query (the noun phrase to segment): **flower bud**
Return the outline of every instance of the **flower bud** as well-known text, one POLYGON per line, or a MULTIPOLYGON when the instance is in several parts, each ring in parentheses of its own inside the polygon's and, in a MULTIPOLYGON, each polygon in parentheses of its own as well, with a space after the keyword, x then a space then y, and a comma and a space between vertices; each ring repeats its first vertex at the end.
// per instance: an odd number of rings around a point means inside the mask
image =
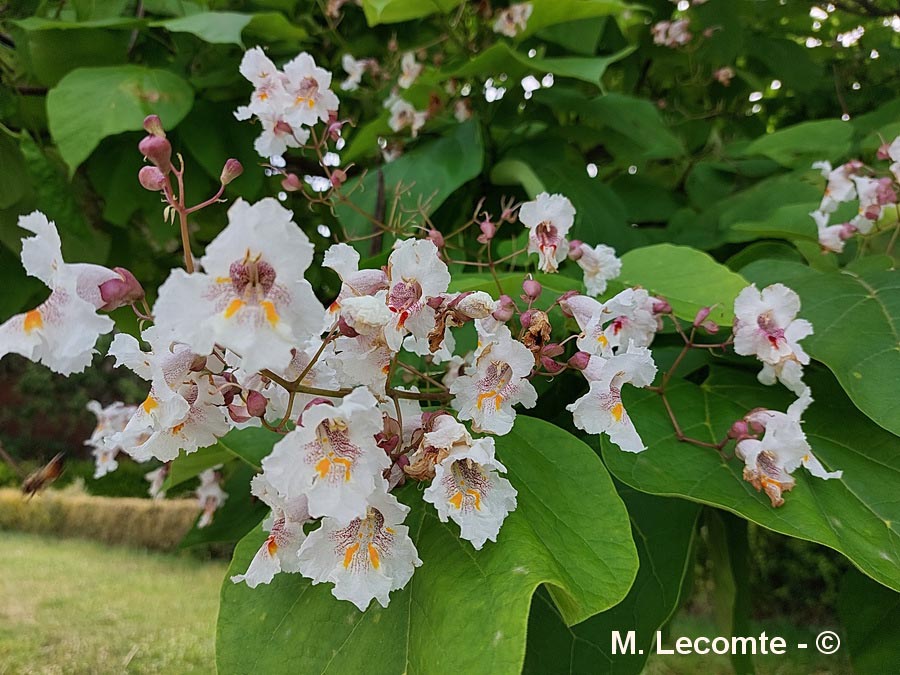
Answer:
POLYGON ((172 168, 171 164, 172 148, 168 140, 164 137, 152 135, 148 135, 141 140, 138 147, 141 153, 164 174, 168 173, 172 168))
POLYGON ((166 183, 166 177, 156 166, 143 166, 139 172, 138 177, 141 186, 150 191, 162 191, 166 183))
POLYGON ((741 440, 751 436, 747 422, 744 420, 736 420, 729 430, 727 435, 729 439, 741 440))
POLYGON ((555 361, 551 358, 547 356, 542 355, 540 358, 541 364, 545 370, 549 372, 554 374, 559 372, 563 370, 565 366, 555 361))
POLYGON ((527 330, 531 323, 533 317, 534 317, 538 310, 531 309, 524 312, 520 315, 520 321, 523 328, 527 330))
POLYGON ((893 181, 889 178, 882 178, 878 180, 878 185, 876 189, 876 197, 879 205, 893 204, 897 203, 898 199, 897 195, 893 187, 893 181))
POLYGON ((711 307, 702 307, 696 314, 692 325, 696 327, 700 326, 708 317, 711 312, 711 307))
POLYGON ((578 370, 584 370, 588 365, 590 361, 590 354, 586 352, 580 351, 574 354, 568 361, 569 366, 578 370))
POLYGON ((456 306, 460 313, 471 319, 483 319, 490 316, 496 304, 490 295, 482 291, 476 291, 460 295, 462 296, 456 299, 456 306))
POLYGON ((265 414, 268 401, 263 394, 252 389, 247 395, 246 402, 247 413, 252 417, 257 417, 262 418, 265 414))
POLYGON ((330 176, 330 181, 333 188, 338 188, 345 183, 347 179, 347 175, 345 171, 341 169, 335 169, 330 176))
POLYGON ((533 279, 526 279, 523 283, 523 290, 527 299, 535 300, 539 298, 542 292, 542 287, 540 283, 533 279))
POLYGON ((241 164, 237 159, 229 158, 224 165, 220 177, 220 183, 223 185, 227 185, 243 173, 243 168, 241 164))
POLYGON ((281 185, 284 190, 290 192, 297 191, 302 188, 302 181, 296 174, 288 173, 282 181, 281 185))
POLYGON ((877 159, 882 160, 886 160, 890 159, 890 149, 891 143, 883 143, 878 149, 876 155, 877 159))
POLYGON ((505 294, 500 296, 497 309, 492 312, 492 317, 498 321, 504 323, 510 320, 513 316, 515 312, 515 304, 511 297, 505 294))
POLYGON ((582 247, 584 243, 579 240, 572 240, 569 244, 569 249, 568 256, 570 260, 575 261, 579 260, 582 257, 583 253, 582 247))
POLYGON ((486 244, 492 240, 496 233, 497 229, 496 225, 493 224, 487 216, 483 221, 479 222, 479 227, 482 233, 477 238, 478 243, 486 244))
POLYGON ((853 225, 848 222, 841 225, 841 229, 839 233, 840 238, 845 241, 849 239, 857 232, 857 228, 853 225))
POLYGON ((144 119, 143 123, 143 127, 149 134, 163 138, 165 138, 165 133, 159 115, 151 114, 144 119))
POLYGON ((711 320, 707 320, 701 323, 701 327, 709 334, 714 334, 718 333, 719 329, 719 325, 715 322, 711 320))
POLYGON ((560 344, 556 343, 551 343, 544 346, 541 351, 541 356, 546 356, 552 358, 556 357, 560 355, 564 352, 564 348, 560 344))
POLYGON ((657 298, 654 301, 652 309, 654 313, 659 314, 667 314, 672 312, 672 307, 665 299, 657 298))
POLYGON ((105 304, 99 309, 110 311, 119 307, 132 304, 144 298, 145 294, 141 285, 131 272, 124 268, 117 267, 113 269, 119 278, 110 279, 99 286, 100 295, 105 304))
POLYGON ((445 241, 441 232, 433 228, 428 231, 428 237, 435 245, 439 249, 443 248, 445 244, 445 241))

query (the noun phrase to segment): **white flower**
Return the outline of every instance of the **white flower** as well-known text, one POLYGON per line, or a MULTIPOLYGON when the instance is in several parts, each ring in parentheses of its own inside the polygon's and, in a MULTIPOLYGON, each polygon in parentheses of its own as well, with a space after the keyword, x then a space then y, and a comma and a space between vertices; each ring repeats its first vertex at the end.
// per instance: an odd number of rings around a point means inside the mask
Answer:
POLYGON ((692 35, 689 30, 690 21, 687 19, 680 19, 675 21, 661 21, 652 26, 651 31, 653 38, 655 44, 673 48, 687 44, 692 39, 692 35))
POLYGON ((388 288, 387 276, 382 269, 359 269, 360 253, 355 249, 346 243, 339 243, 331 246, 326 250, 322 265, 335 271, 341 279, 342 283, 338 296, 328 308, 329 313, 335 313, 340 309, 342 300, 349 297, 369 296, 388 288))
POLYGON ((401 98, 397 98, 388 106, 390 114, 389 122, 389 126, 394 132, 398 132, 407 127, 410 127, 412 136, 415 137, 424 124, 427 119, 427 111, 417 111, 412 104, 401 98))
POLYGON ((246 51, 239 67, 240 73, 255 86, 249 106, 244 109, 239 109, 241 115, 246 115, 243 119, 249 119, 250 113, 257 114, 283 108, 287 100, 287 93, 284 87, 284 79, 283 74, 265 54, 259 46, 246 51))
POLYGON ((559 264, 567 256, 569 245, 566 236, 574 223, 575 209, 567 198, 559 194, 540 193, 534 201, 524 203, 520 208, 518 214, 519 219, 529 230, 529 240, 528 253, 539 253, 539 268, 546 273, 556 272, 559 264))
POLYGON ((339 104, 338 98, 330 89, 332 77, 330 72, 316 65, 312 56, 304 51, 284 66, 285 87, 292 101, 285 111, 285 117, 292 126, 311 126, 320 121, 324 122, 329 119, 329 112, 338 110, 339 104))
POLYGON ((576 263, 584 270, 584 282, 588 295, 597 296, 605 292, 608 281, 615 278, 620 274, 622 265, 621 261, 617 256, 614 248, 602 244, 592 247, 582 244, 580 248, 581 254, 576 263))
POLYGON ((497 13, 493 26, 493 31, 511 38, 514 37, 526 29, 528 20, 532 14, 533 8, 532 4, 528 2, 513 4, 497 13))
POLYGON ((896 137, 887 149, 888 155, 892 161, 892 163, 889 167, 895 178, 900 183, 900 136, 896 137))
POLYGON ((267 198, 253 205, 238 199, 228 212, 229 224, 208 247, 201 261, 204 273, 188 274, 182 270, 174 270, 160 289, 154 312, 158 325, 168 330, 197 353, 210 354, 216 343, 240 354, 244 370, 285 369, 292 359, 292 349, 320 332, 324 319, 324 311, 303 274, 312 261, 313 247, 308 238, 291 219, 293 215, 273 198, 267 198))
POLYGON ((356 59, 348 53, 343 55, 342 60, 342 67, 348 76, 341 84, 341 89, 347 91, 352 91, 357 90, 369 63, 369 59, 356 59))
MULTIPOLYGON (((321 352, 318 358, 299 383, 303 386, 333 390, 339 387, 337 375, 328 362, 333 353, 333 344, 329 344, 321 352)), ((289 394, 284 388, 267 379, 264 384, 259 374, 254 375, 261 380, 262 387, 259 391, 265 395, 268 400, 265 417, 271 423, 279 422, 287 413, 289 394)), ((305 370, 320 349, 323 340, 315 338, 300 348, 295 349, 291 362, 285 370, 277 373, 286 380, 295 381, 305 370)), ((310 394, 296 393, 291 413, 295 418, 314 397, 310 394)), ((235 377, 243 384, 242 376, 247 373, 235 371, 235 377)))
POLYGON ((377 394, 383 393, 390 362, 395 352, 388 344, 385 338, 385 328, 394 320, 394 316, 388 309, 385 303, 386 291, 380 291, 374 296, 351 296, 343 300, 340 309, 340 315, 344 322, 357 333, 354 337, 342 336, 335 341, 335 355, 330 362, 337 372, 339 380, 343 386, 365 385, 377 394))
POLYGON ((850 201, 856 197, 856 188, 852 179, 854 173, 860 167, 854 162, 847 163, 833 169, 829 161, 821 161, 813 163, 812 168, 819 169, 823 177, 827 178, 827 185, 820 206, 818 210, 829 214, 834 212, 841 203, 850 201))
POLYGON ((199 476, 200 486, 194 491, 202 513, 197 523, 197 527, 202 529, 211 524, 215 511, 227 500, 228 495, 219 485, 220 476, 216 469, 221 469, 221 465, 203 471, 199 476))
POLYGON ((642 288, 630 288, 624 290, 604 303, 587 296, 573 296, 565 301, 567 307, 572 313, 582 332, 576 342, 579 349, 588 353, 600 356, 611 356, 614 351, 630 344, 640 347, 650 346, 659 327, 659 320, 653 310, 655 299, 642 288))
POLYGON ((844 250, 845 242, 857 229, 848 223, 833 225, 828 224, 830 219, 829 214, 818 210, 809 214, 814 220, 817 227, 819 244, 825 250, 839 253, 844 250))
POLYGON ((528 409, 537 404, 537 393, 532 384, 526 379, 535 365, 534 356, 523 344, 513 339, 508 328, 504 326, 499 328, 493 339, 482 346, 476 360, 473 373, 456 377, 449 390, 454 396, 452 404, 460 419, 472 421, 472 428, 476 431, 504 435, 512 429, 515 419, 514 405, 520 403, 528 409))
POLYGON ((808 321, 795 318, 800 309, 800 298, 794 291, 781 284, 773 284, 759 292, 754 284, 742 290, 735 300, 734 347, 737 354, 757 357, 764 365, 758 379, 765 384, 773 384, 776 378, 797 394, 805 387, 802 382, 802 365, 809 364, 809 358, 798 342, 813 333, 813 327, 808 321), (790 361, 795 365, 787 365, 790 361))
POLYGON ((645 447, 621 400, 621 386, 626 383, 639 387, 650 386, 656 374, 657 369, 649 349, 631 344, 626 351, 606 359, 591 355, 589 366, 582 372, 589 381, 589 392, 566 408, 573 413, 575 426, 591 434, 607 433, 611 441, 627 452, 641 452, 645 447))
POLYGON ((410 332, 417 338, 425 338, 435 326, 435 312, 427 303, 427 299, 439 296, 447 291, 450 281, 450 274, 446 264, 440 259, 437 247, 428 239, 408 239, 397 241, 388 259, 387 274, 389 285, 386 301, 387 307, 394 316, 392 321, 385 329, 386 340, 395 352, 401 348, 404 335, 410 332))
POLYGON ((305 175, 304 180, 314 192, 319 193, 325 192, 331 189, 332 185, 331 181, 327 177, 312 175, 305 175))
POLYGON ((449 453, 435 466, 435 476, 431 484, 423 493, 423 499, 434 505, 442 522, 451 519, 460 526, 460 537, 470 541, 478 551, 487 540, 495 542, 506 516, 516 508, 516 491, 507 479, 500 476, 498 472, 506 472, 505 468, 495 457, 494 439, 490 438, 472 439, 464 427, 449 415, 441 415, 436 422, 433 431, 425 434, 423 445, 449 453))
POLYGON ((853 175, 852 179, 855 185, 859 202, 858 215, 851 220, 851 224, 863 234, 868 234, 877 222, 881 215, 882 208, 878 198, 879 181, 865 176, 859 176, 853 175))
POLYGON ((768 410, 755 411, 747 416, 746 420, 765 429, 763 439, 743 439, 737 445, 736 454, 745 461, 743 477, 759 491, 765 491, 773 507, 781 506, 784 502, 782 495, 795 487, 795 479, 790 475, 802 464, 812 475, 825 480, 842 477, 842 471, 828 472, 812 454, 812 450, 801 427, 801 415, 812 401, 808 390, 789 407, 786 413, 768 410))
POLYGON ((275 445, 271 454, 262 460, 265 475, 273 487, 283 494, 292 496, 303 494, 308 496, 310 513, 313 517, 330 516, 344 523, 365 516, 367 500, 375 489, 382 471, 390 466, 389 457, 376 445, 374 436, 383 429, 382 417, 375 399, 367 389, 360 387, 345 397, 339 406, 323 403, 311 406, 303 414, 300 424, 275 445))
POLYGON ((309 138, 310 132, 306 129, 299 127, 292 127, 285 119, 282 112, 274 110, 266 110, 256 114, 262 126, 262 132, 254 143, 254 148, 259 155, 267 159, 274 157, 281 157, 288 148, 295 148, 303 146, 309 138))
POLYGON ((144 477, 150 484, 148 489, 148 493, 152 499, 161 499, 165 497, 166 493, 162 488, 168 473, 168 465, 164 464, 156 469, 145 474, 144 477))
POLYGON ((251 588, 271 582, 277 573, 282 572, 294 573, 299 571, 300 563, 298 555, 300 547, 306 538, 303 528, 304 524, 310 521, 306 496, 302 495, 291 498, 286 498, 275 490, 268 482, 265 476, 261 474, 254 477, 251 483, 251 492, 272 509, 271 515, 263 524, 264 530, 270 533, 254 557, 245 573, 230 577, 233 583, 245 582, 251 588))
POLYGON ((323 518, 320 528, 310 534, 299 549, 300 573, 312 579, 313 584, 334 583, 332 593, 337 599, 350 601, 364 612, 374 598, 384 607, 388 606, 390 592, 404 587, 412 577, 415 568, 422 564, 406 527, 402 523, 409 509, 385 491, 386 484, 381 478, 378 490, 371 495, 368 506, 363 516, 353 520, 348 524, 329 517, 323 518))
POLYGON ((408 89, 420 75, 423 69, 423 65, 416 62, 415 55, 413 52, 407 52, 402 56, 401 63, 401 73, 398 79, 398 86, 403 89, 408 89))
POLYGON ((97 265, 65 263, 62 257, 60 239, 54 223, 37 211, 19 218, 19 226, 36 234, 22 240, 21 258, 27 274, 43 281, 51 290, 50 296, 35 309, 13 316, 0 326, 0 358, 9 353, 16 353, 32 361, 42 363, 55 372, 65 375, 83 371, 93 358, 95 344, 99 335, 110 332, 115 325, 109 317, 97 315, 96 310, 105 305, 100 292, 100 284, 120 277, 116 272, 97 265))
POLYGON ((112 437, 123 430, 136 408, 132 406, 127 406, 121 402, 116 402, 104 408, 96 401, 90 401, 86 407, 97 417, 97 424, 90 438, 84 443, 92 448, 92 454, 95 459, 95 467, 94 478, 98 479, 119 468, 115 457, 122 448, 118 443, 112 441, 112 437))

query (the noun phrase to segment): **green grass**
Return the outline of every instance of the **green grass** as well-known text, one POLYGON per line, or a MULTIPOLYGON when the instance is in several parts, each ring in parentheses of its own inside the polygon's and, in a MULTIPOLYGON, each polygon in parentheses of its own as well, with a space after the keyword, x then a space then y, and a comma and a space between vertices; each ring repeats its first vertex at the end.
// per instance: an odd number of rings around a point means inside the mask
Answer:
POLYGON ((219 588, 227 567, 221 562, 205 562, 189 558, 145 552, 72 539, 56 540, 34 535, 0 532, 0 673, 214 673, 214 640, 219 588))

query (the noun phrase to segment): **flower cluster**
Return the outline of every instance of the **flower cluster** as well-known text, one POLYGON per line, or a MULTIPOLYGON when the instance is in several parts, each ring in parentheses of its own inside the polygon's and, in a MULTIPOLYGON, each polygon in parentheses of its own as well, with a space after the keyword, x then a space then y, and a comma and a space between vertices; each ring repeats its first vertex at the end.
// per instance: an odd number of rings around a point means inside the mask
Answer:
POLYGON ((98 479, 117 469, 118 465, 116 458, 122 447, 112 439, 118 434, 123 431, 128 421, 136 410, 136 406, 130 406, 118 401, 104 407, 99 402, 91 400, 86 408, 97 417, 97 424, 89 439, 85 440, 85 445, 91 447, 95 462, 94 478, 98 479))
POLYGON ((817 227, 819 243, 823 251, 841 253, 844 249, 846 241, 856 234, 867 235, 876 227, 886 206, 898 204, 898 184, 900 180, 900 136, 891 143, 882 145, 877 154, 878 160, 890 160, 889 175, 878 175, 859 160, 851 160, 835 168, 827 161, 815 162, 811 167, 819 170, 826 181, 825 191, 819 207, 810 213, 817 227), (833 215, 841 212, 841 205, 857 201, 856 214, 842 222, 831 224, 833 215))

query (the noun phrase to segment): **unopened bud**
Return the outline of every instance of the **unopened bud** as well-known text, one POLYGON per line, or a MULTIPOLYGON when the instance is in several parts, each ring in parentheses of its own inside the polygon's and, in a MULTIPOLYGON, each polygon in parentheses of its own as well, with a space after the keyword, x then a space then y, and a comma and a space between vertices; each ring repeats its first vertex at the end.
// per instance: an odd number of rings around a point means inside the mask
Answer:
POLYGON ((551 358, 547 356, 542 355, 540 358, 541 364, 545 370, 549 372, 554 374, 559 372, 565 368, 564 365, 557 362, 551 358))
POLYGON ((743 420, 737 420, 730 428, 727 435, 729 439, 741 440, 751 436, 747 422, 743 420))
POLYGON ((342 128, 349 120, 339 120, 337 117, 337 111, 329 111, 329 118, 326 124, 326 135, 333 141, 337 141, 341 136, 342 128))
POLYGON ((99 287, 100 294, 104 304, 100 309, 110 311, 119 307, 130 305, 144 298, 145 294, 141 285, 131 272, 124 268, 117 267, 112 270, 119 276, 102 283, 99 287))
POLYGON ((878 149, 876 155, 877 159, 882 160, 886 160, 890 159, 890 143, 883 143, 878 149))
POLYGON ((584 243, 579 240, 572 240, 569 244, 568 258, 573 261, 577 261, 582 257, 583 253, 582 247, 584 243))
POLYGON ((246 403, 247 413, 252 417, 257 417, 262 418, 265 414, 268 401, 264 395, 258 391, 252 390, 247 394, 246 403))
POLYGON ((501 295, 499 299, 499 305, 492 313, 492 317, 498 321, 504 323, 510 320, 513 316, 515 312, 515 302, 507 295, 501 295))
POLYGON ((138 146, 140 152, 163 173, 167 174, 172 168, 171 164, 172 148, 168 140, 164 137, 152 135, 148 135, 141 140, 138 146))
POLYGON ((702 307, 696 314, 692 325, 696 327, 700 326, 708 317, 711 312, 711 307, 702 307))
POLYGON ((496 234, 497 228, 486 216, 483 221, 479 222, 479 227, 482 233, 476 238, 479 243, 485 244, 491 241, 496 234))
POLYGON ((659 314, 667 314, 672 312, 672 307, 667 301, 663 299, 658 298, 654 300, 652 309, 654 313, 659 314))
POLYGON ((544 346, 541 350, 541 355, 549 357, 554 358, 560 355, 564 352, 564 348, 560 344, 556 343, 551 343, 544 346))
POLYGON ((523 290, 526 297, 532 300, 535 300, 539 298, 542 292, 542 287, 540 283, 533 279, 526 279, 523 283, 523 290))
POLYGON ((435 245, 439 249, 443 248, 445 244, 445 240, 441 232, 433 228, 428 231, 428 237, 435 245))
POLYGON ((534 317, 538 310, 532 309, 523 312, 520 316, 520 320, 521 324, 524 329, 528 329, 531 323, 533 317, 534 317))
POLYGON ((297 191, 302 189, 302 180, 295 174, 289 172, 281 182, 281 185, 284 190, 290 192, 297 191))
POLYGON ((223 185, 227 185, 240 176, 243 172, 242 164, 236 158, 229 158, 224 165, 220 177, 220 183, 223 185))
POLYGON ((146 117, 143 122, 143 128, 151 135, 165 138, 165 133, 160 119, 158 115, 153 114, 146 117))
POLYGON ((876 197, 879 205, 893 204, 897 203, 898 199, 897 195, 894 189, 892 180, 889 178, 882 178, 878 180, 878 185, 876 189, 876 197))
POLYGON ((857 232, 857 228, 853 225, 848 222, 841 225, 841 229, 839 232, 839 237, 845 241, 849 239, 857 232))
POLYGON ((715 322, 711 320, 705 320, 700 326, 709 334, 714 334, 718 333, 719 329, 719 325, 715 322))
POLYGON ((347 179, 347 175, 345 171, 341 169, 335 169, 330 176, 330 180, 332 187, 339 188, 345 183, 347 179))
POLYGON ((141 186, 148 190, 156 192, 164 189, 166 182, 166 177, 156 166, 143 166, 139 172, 138 177, 141 186))
POLYGON ((588 365, 590 361, 590 354, 583 351, 578 351, 568 361, 569 366, 578 370, 584 370, 588 365))

